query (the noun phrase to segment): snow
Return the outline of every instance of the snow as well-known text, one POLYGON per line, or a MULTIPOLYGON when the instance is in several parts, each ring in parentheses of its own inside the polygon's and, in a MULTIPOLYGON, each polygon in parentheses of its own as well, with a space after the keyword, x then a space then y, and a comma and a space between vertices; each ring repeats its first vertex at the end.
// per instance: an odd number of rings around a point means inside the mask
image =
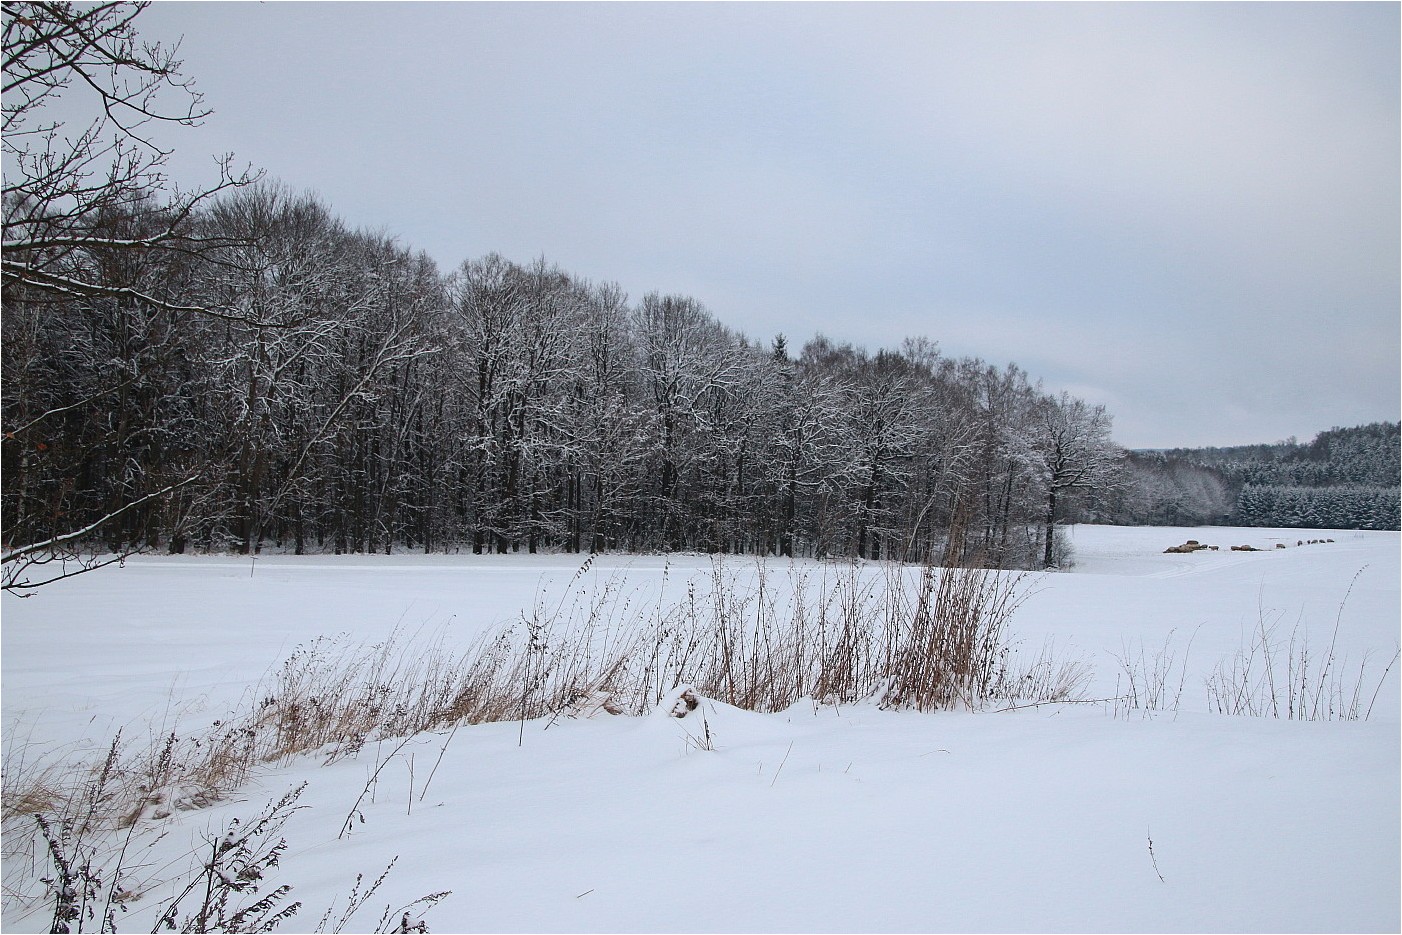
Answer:
MULTIPOLYGON (((386 739, 327 766, 314 754, 263 773, 231 799, 155 822, 132 852, 133 880, 181 863, 202 833, 216 836, 301 782, 309 783, 284 831, 289 844, 277 876, 306 905, 289 928, 306 931, 332 902, 342 905, 358 872, 372 879, 397 855, 393 873, 351 926, 374 926, 381 910, 442 889, 453 894, 425 915, 432 931, 1395 931, 1401 928, 1399 673, 1388 676, 1369 721, 1304 722, 1210 714, 1203 679, 1265 619, 1309 630, 1312 645, 1325 646, 1338 619, 1337 653, 1355 665, 1371 652, 1368 690, 1399 645, 1399 534, 1290 530, 1075 527, 1075 569, 1039 577, 1010 628, 1033 653, 1046 642, 1095 666, 1087 697, 1115 695, 1120 658, 1169 644, 1186 666, 1178 712, 1125 712, 1112 704, 1056 705, 1009 711, 919 713, 801 703, 780 714, 749 713, 709 699, 680 720, 663 705, 650 716, 487 724, 413 738, 384 765, 348 836, 337 837, 370 776, 399 743, 386 739), (1188 537, 1222 546, 1218 553, 1162 554, 1188 537), (1264 552, 1228 552, 1248 542, 1264 552)), ((566 587, 580 565, 578 556, 142 557, 3 604, 4 731, 43 747, 101 747, 116 727, 155 734, 181 720, 207 723, 236 702, 299 643, 343 631, 368 644, 393 634, 463 646, 566 587)), ((681 593, 688 577, 712 573, 707 556, 599 557, 582 584, 620 574, 641 597, 681 593)), ((120 930, 151 929, 158 886, 117 919, 120 930)), ((6 903, 5 931, 41 931, 49 920, 6 903)), ((788 563, 769 562, 772 581, 787 581, 788 563)))

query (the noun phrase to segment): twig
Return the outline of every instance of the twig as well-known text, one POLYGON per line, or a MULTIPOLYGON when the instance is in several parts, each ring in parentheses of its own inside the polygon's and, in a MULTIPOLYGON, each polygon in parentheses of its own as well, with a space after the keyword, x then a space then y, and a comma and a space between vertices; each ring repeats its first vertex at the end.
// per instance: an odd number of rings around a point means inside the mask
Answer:
POLYGON ((1379 692, 1390 671, 1402 655, 1402 650, 1398 650, 1394 655, 1378 681, 1367 709, 1364 716, 1364 720, 1369 720, 1379 692))
POLYGON ((381 761, 376 767, 346 818, 341 831, 338 835, 338 840, 343 839, 350 831, 352 827, 360 806, 371 787, 375 784, 382 769, 413 739, 412 735, 405 737, 392 752, 390 756, 381 761))
POLYGON ((793 741, 791 741, 784 757, 778 767, 771 782, 771 788, 774 786, 784 765, 785 764, 793 746, 793 741))
POLYGON ((439 765, 443 758, 449 745, 461 726, 463 720, 459 719, 454 724, 452 729, 441 748, 438 756, 421 790, 419 800, 422 801, 433 778, 439 765))
POLYGON ((1113 697, 1097 699, 1067 699, 1042 701, 1006 707, 997 709, 996 713, 1053 705, 1090 704, 1099 704, 1124 700, 1128 695, 1122 695, 1113 697))
POLYGON ((1154 852, 1152 838, 1146 826, 1146 836, 1148 843, 1148 850, 1154 870, 1156 874, 1162 883, 1167 883, 1159 870, 1154 852))

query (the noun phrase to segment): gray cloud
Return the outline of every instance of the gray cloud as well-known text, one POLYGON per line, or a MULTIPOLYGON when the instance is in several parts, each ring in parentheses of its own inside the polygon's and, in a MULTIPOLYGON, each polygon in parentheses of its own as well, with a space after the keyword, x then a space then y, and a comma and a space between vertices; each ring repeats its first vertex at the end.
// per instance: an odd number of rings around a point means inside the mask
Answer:
POLYGON ((925 333, 951 353, 1017 362, 1054 389, 1069 388, 1112 408, 1120 440, 1136 447, 1260 441, 1399 415, 1399 8, 1385 4, 242 4, 156 3, 141 18, 149 38, 185 35, 185 63, 217 111, 204 128, 177 138, 176 178, 208 177, 208 154, 231 149, 290 184, 315 189, 353 224, 385 228, 449 266, 494 249, 522 260, 540 254, 583 276, 617 280, 635 296, 652 289, 693 293, 723 320, 762 340, 781 330, 798 342, 816 332, 876 347, 925 333))

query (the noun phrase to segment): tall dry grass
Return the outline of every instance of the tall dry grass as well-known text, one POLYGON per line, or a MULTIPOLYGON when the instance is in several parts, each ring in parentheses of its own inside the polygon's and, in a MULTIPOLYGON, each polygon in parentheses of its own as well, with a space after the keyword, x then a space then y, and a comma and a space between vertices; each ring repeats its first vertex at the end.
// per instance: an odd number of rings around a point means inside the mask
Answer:
MULTIPOLYGON (((1208 711, 1220 714, 1314 721, 1369 720, 1381 690, 1402 656, 1402 648, 1396 649, 1379 674, 1372 653, 1352 660, 1340 649, 1339 639, 1349 598, 1363 568, 1354 575, 1338 606, 1327 643, 1316 640, 1302 613, 1286 632, 1283 612, 1258 604, 1256 619, 1250 630, 1243 629, 1240 646, 1232 655, 1219 660, 1204 681, 1208 711)), ((1179 711, 1187 679, 1187 657, 1194 641, 1190 638, 1180 657, 1171 632, 1160 647, 1129 649, 1117 658, 1120 668, 1116 695, 1111 700, 1116 716, 1179 711)))
MULTIPOLYGON (((311 755, 328 762, 357 754, 368 744, 443 729, 449 740, 460 724, 537 719, 609 713, 642 715, 682 684, 721 702, 756 711, 779 711, 805 698, 836 705, 860 702, 922 710, 981 707, 995 700, 1064 700, 1079 690, 1074 666, 1056 665, 1047 650, 1022 668, 1010 645, 1007 623, 1027 592, 1023 576, 993 571, 847 564, 790 565, 777 575, 767 563, 713 562, 710 570, 674 585, 667 570, 661 596, 647 597, 622 574, 593 576, 591 557, 556 596, 542 590, 516 620, 462 650, 450 649, 442 635, 424 642, 399 635, 365 646, 344 635, 303 644, 261 680, 227 716, 196 729, 164 731, 138 743, 115 737, 100 762, 38 755, 36 746, 9 733, 3 764, 5 914, 53 910, 56 924, 112 930, 125 901, 159 883, 129 879, 127 850, 153 820, 215 802, 246 783, 254 771, 311 755)), ((282 886, 241 904, 230 894, 187 910, 170 908, 199 930, 211 919, 236 925, 284 921, 296 909, 282 886)), ((214 861, 206 860, 201 873, 212 880, 214 861)))
MULTIPOLYGON (((143 743, 117 742, 106 761, 75 765, 61 756, 42 757, 11 732, 4 755, 3 819, 7 828, 40 812, 62 818, 90 808, 86 792, 95 776, 106 770, 100 819, 118 828, 212 802, 246 783, 252 771, 313 753, 329 761, 356 754, 367 742, 474 723, 572 716, 597 710, 636 715, 649 711, 669 691, 683 683, 716 700, 755 711, 779 711, 806 697, 837 705, 863 701, 922 710, 979 707, 993 700, 1052 693, 1046 682, 1014 672, 1007 623, 1026 593, 1026 579, 1016 574, 980 570, 840 565, 790 565, 778 576, 764 561, 737 566, 717 559, 709 570, 652 599, 627 584, 626 575, 592 576, 587 560, 557 596, 543 592, 516 620, 461 651, 447 646, 442 635, 425 643, 395 636, 367 646, 346 637, 320 638, 297 648, 226 716, 195 730, 166 732, 143 743)), ((1047 669, 1045 658, 1027 667, 1047 669)))
POLYGON ((1369 678, 1370 653, 1355 661, 1340 653, 1337 644, 1339 625, 1337 618, 1328 643, 1321 646, 1311 641, 1309 629, 1298 619, 1286 635, 1281 624, 1282 614, 1261 610, 1254 628, 1235 655, 1218 663, 1206 681, 1209 709, 1217 713, 1299 720, 1369 720, 1379 692, 1402 653, 1396 650, 1376 679, 1369 678))

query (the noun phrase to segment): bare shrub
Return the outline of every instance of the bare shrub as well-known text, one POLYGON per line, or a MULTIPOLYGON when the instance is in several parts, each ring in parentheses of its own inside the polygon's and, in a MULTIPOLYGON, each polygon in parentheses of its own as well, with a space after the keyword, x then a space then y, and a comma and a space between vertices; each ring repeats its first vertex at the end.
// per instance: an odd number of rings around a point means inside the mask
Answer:
POLYGON ((1084 702, 1086 686, 1094 675, 1094 667, 1086 658, 1058 651, 1053 641, 1049 638, 1028 662, 1021 659, 1017 649, 1012 649, 1001 667, 996 681, 990 695, 1014 707, 1023 704, 1051 704, 1084 702))
MULTIPOLYGON (((145 859, 132 860, 135 826, 116 836, 105 832, 98 823, 99 808, 120 757, 115 741, 101 772, 88 788, 88 807, 76 814, 32 817, 46 849, 47 867, 35 881, 43 887, 38 895, 23 901, 7 880, 7 919, 12 909, 22 914, 43 910, 50 916, 50 932, 118 931, 118 920, 141 895, 159 890, 174 894, 155 905, 155 931, 206 932, 269 932, 297 915, 303 904, 289 900, 292 885, 271 883, 288 845, 281 829, 296 810, 305 784, 290 790, 249 821, 233 818, 221 834, 206 836, 200 846, 188 853, 189 867, 171 877, 132 881, 132 864, 141 865, 145 859)), ((431 893, 393 911, 386 905, 375 932, 428 932, 422 914, 451 893, 431 893)), ((341 914, 333 917, 334 906, 327 909, 316 931, 341 932, 388 876, 396 856, 368 889, 362 890, 363 875, 358 875, 341 914)), ((162 835, 141 845, 150 848, 162 835)))
POLYGON ((84 788, 82 798, 73 800, 73 811, 47 818, 41 812, 33 815, 38 837, 43 842, 50 871, 38 880, 46 888, 44 902, 52 907, 50 932, 82 931, 85 923, 97 920, 102 931, 115 931, 114 917, 119 905, 115 897, 119 890, 120 869, 114 867, 109 874, 103 867, 102 853, 106 842, 95 825, 117 762, 120 738, 114 739, 99 771, 84 788))
MULTIPOLYGON (((358 874, 344 906, 337 915, 335 903, 327 908, 315 931, 319 933, 340 933, 348 930, 352 918, 367 904, 387 878, 398 859, 397 855, 376 878, 363 890, 364 874, 358 874)), ((451 894, 445 891, 427 895, 395 910, 386 906, 374 931, 378 933, 394 933, 429 932, 421 915, 451 894)))
POLYGON ((1281 628, 1282 613, 1259 609, 1256 626, 1233 657, 1218 664, 1206 682, 1210 709, 1218 713, 1304 720, 1368 720, 1380 689, 1402 653, 1397 650, 1374 682, 1368 679, 1369 654, 1365 654, 1355 667, 1337 651, 1337 641, 1346 603, 1361 570, 1354 577, 1339 606, 1329 642, 1321 649, 1311 643, 1309 628, 1298 618, 1286 637, 1281 628))
MULTIPOLYGON (((974 709, 990 698, 1008 652, 1006 628, 1009 619, 1022 600, 1017 585, 1020 577, 978 569, 939 569, 925 565, 913 607, 903 608, 889 618, 884 643, 882 704, 932 710, 959 707, 974 709)), ((887 589, 896 601, 906 596, 906 589, 887 589)))
POLYGON ((1142 716, 1161 711, 1178 713, 1187 679, 1187 664, 1196 631, 1180 655, 1174 644, 1174 630, 1166 635, 1162 645, 1150 651, 1141 640, 1133 650, 1127 643, 1120 656, 1114 656, 1119 666, 1114 701, 1114 711, 1117 717, 1139 711, 1142 716))
POLYGON ((235 817, 223 836, 207 839, 198 870, 191 875, 185 887, 162 907, 156 929, 187 932, 267 932, 294 916, 301 907, 300 901, 284 904, 293 887, 283 884, 260 896, 267 875, 276 867, 288 844, 279 831, 297 807, 295 803, 305 789, 304 785, 292 789, 245 826, 235 817))
MULTIPOLYGON (((1301 720, 1368 720, 1380 690, 1402 654, 1397 650, 1375 680, 1369 676, 1370 653, 1354 664, 1337 650, 1345 606, 1362 569, 1355 575, 1339 605, 1328 643, 1321 647, 1315 643, 1301 615, 1286 633, 1282 624, 1284 613, 1259 606, 1254 629, 1243 634, 1241 647, 1230 657, 1218 661, 1205 681, 1209 711, 1216 713, 1301 720)), ((1194 640, 1190 638, 1180 657, 1171 631, 1161 646, 1151 650, 1142 644, 1116 657, 1120 669, 1115 696, 1109 700, 1117 717, 1134 712, 1178 711, 1187 679, 1187 659, 1194 640)))

